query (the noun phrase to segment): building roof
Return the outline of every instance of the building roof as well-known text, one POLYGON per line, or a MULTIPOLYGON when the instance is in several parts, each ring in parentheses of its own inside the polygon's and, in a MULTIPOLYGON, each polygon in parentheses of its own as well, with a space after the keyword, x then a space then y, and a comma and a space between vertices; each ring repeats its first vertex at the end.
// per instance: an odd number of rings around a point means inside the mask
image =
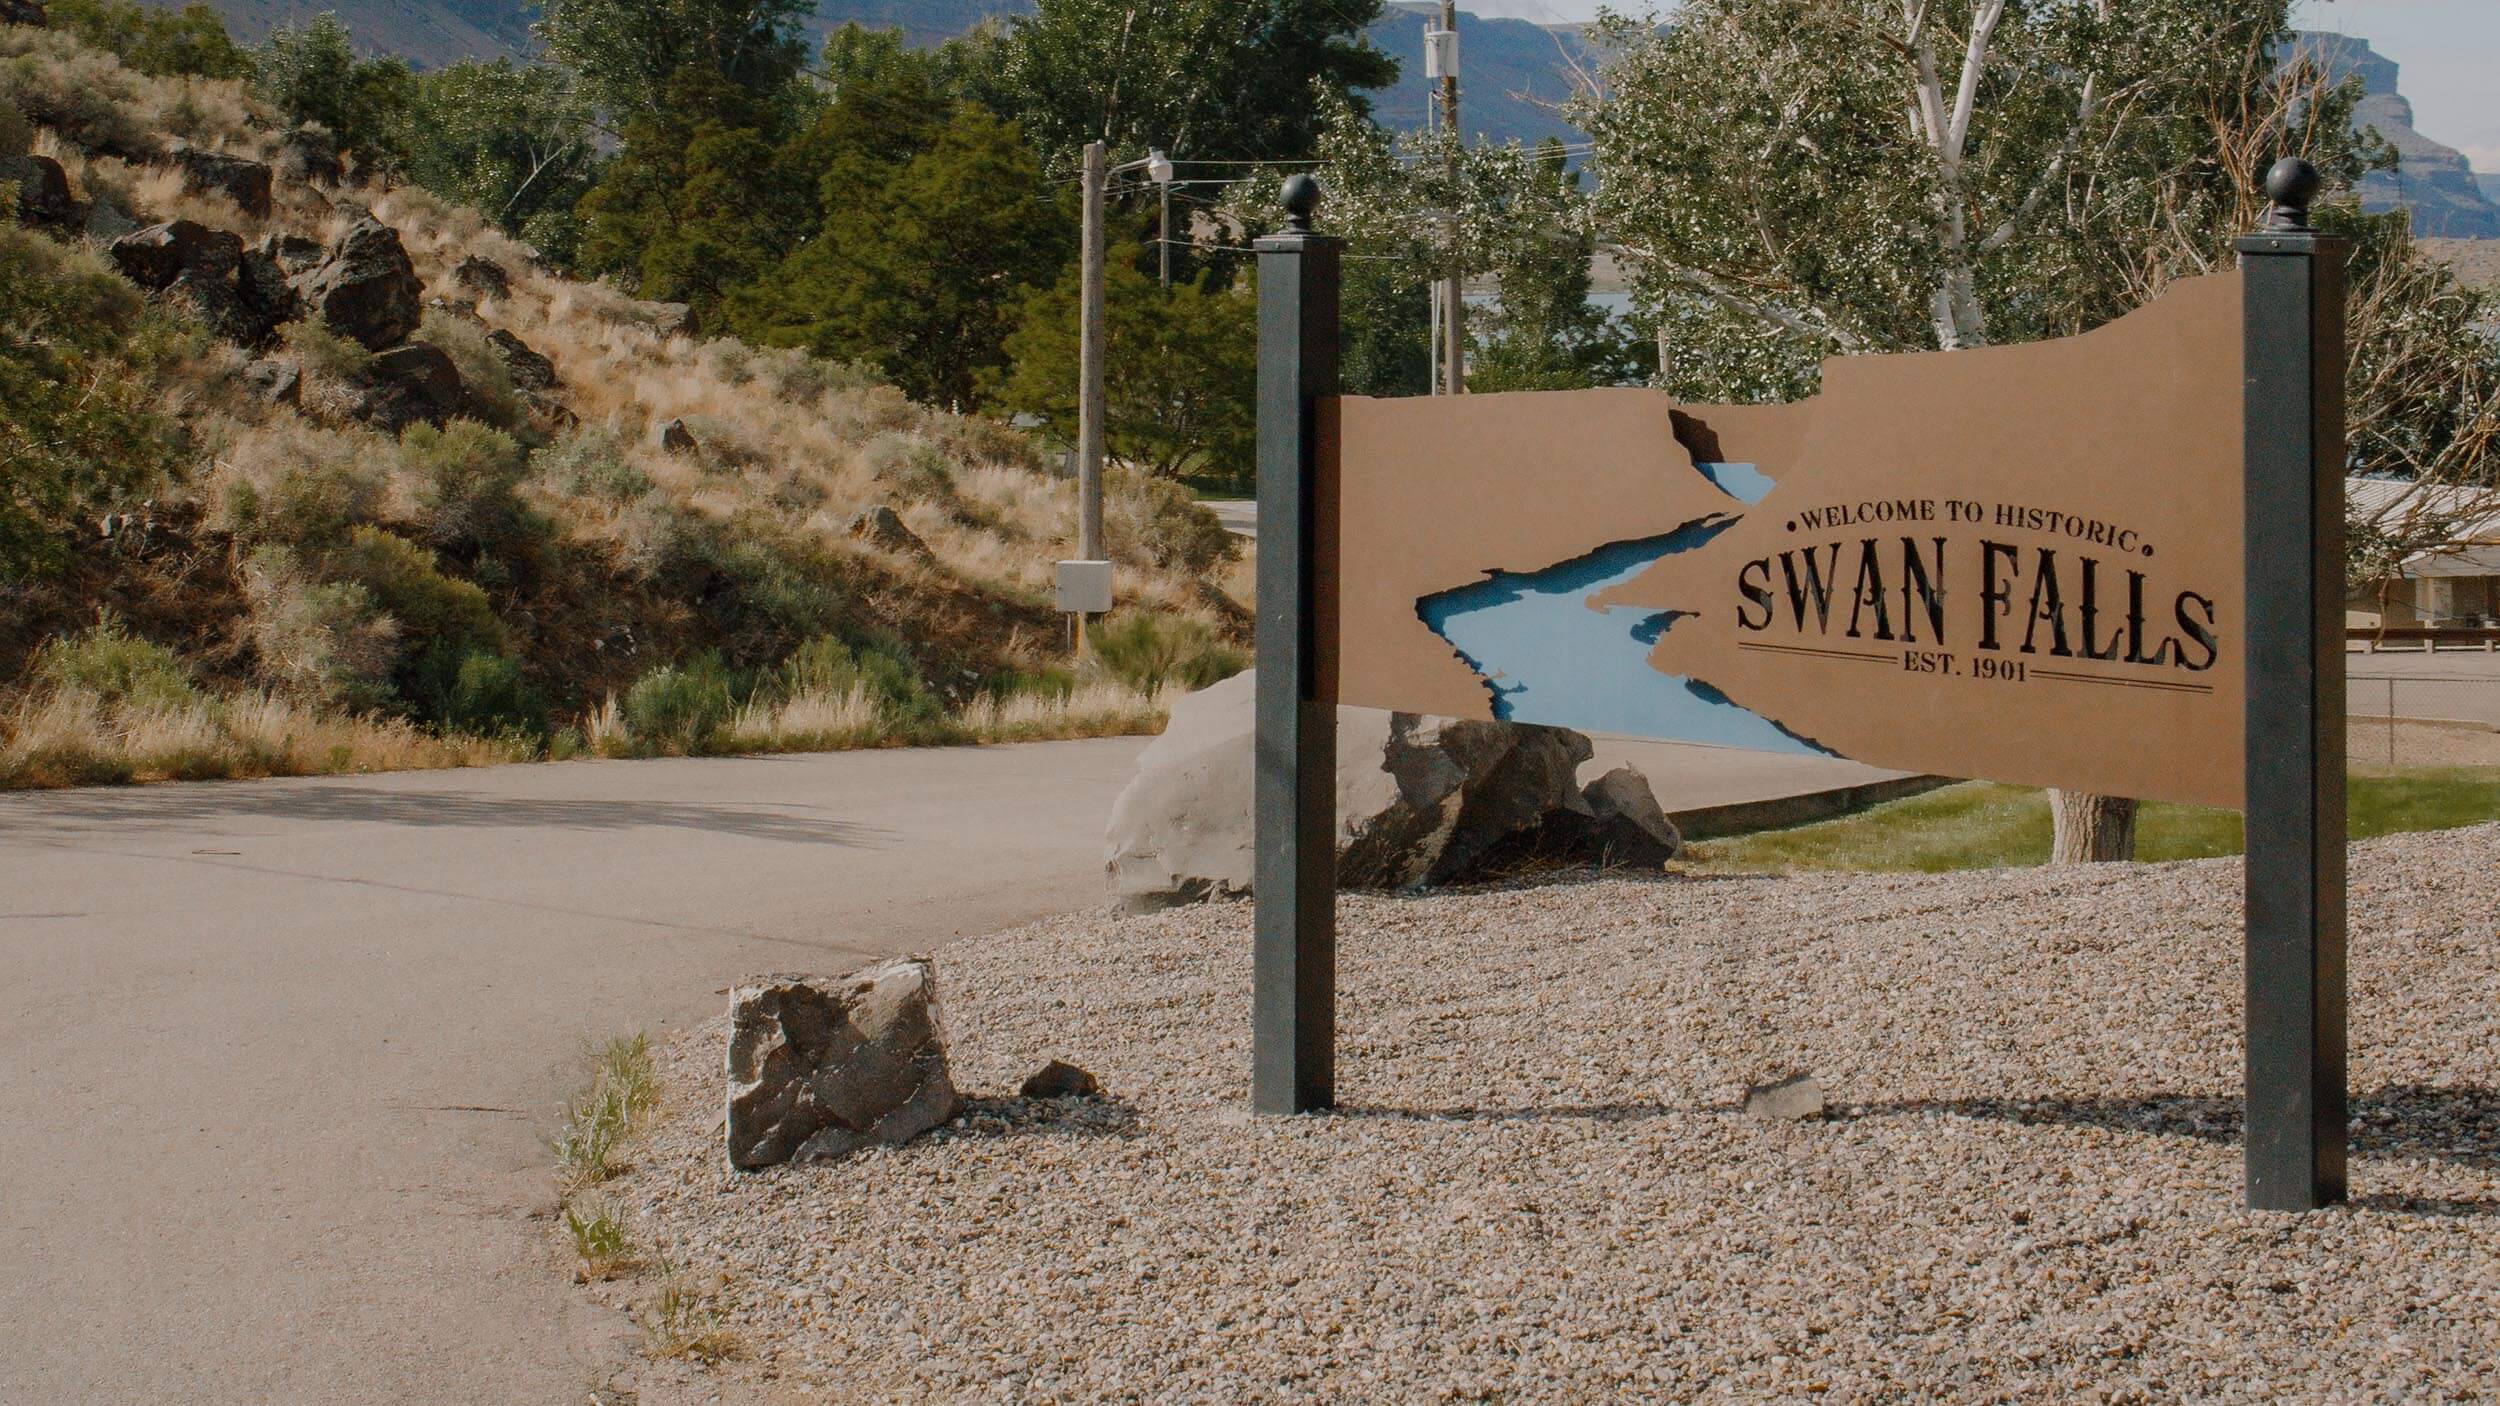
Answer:
POLYGON ((2451 545, 2415 555, 2402 564, 2406 576, 2500 576, 2500 489, 2423 484, 2410 480, 2348 476, 2346 483, 2349 515, 2356 521, 2401 528, 2410 521, 2433 516, 2449 520, 2446 530, 2451 545))

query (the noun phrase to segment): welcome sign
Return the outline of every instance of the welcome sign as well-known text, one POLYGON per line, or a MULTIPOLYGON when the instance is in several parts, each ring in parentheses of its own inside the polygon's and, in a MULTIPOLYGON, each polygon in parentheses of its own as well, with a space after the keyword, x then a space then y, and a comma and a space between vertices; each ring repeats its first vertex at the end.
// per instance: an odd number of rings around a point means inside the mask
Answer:
POLYGON ((2184 282, 2141 311, 2083 335, 2045 343, 1957 352, 1838 358, 1825 364, 1823 393, 1793 406, 1690 407, 1638 389, 1321 402, 1316 447, 1335 486, 1338 701, 1443 716, 1502 719, 1729 747, 1839 756, 1889 768, 2224 806, 2243 802, 2244 668, 2242 276, 2235 271, 2184 282))
POLYGON ((1251 1104, 1266 1114, 1335 1106, 1337 705, 1567 726, 1711 745, 1845 757, 1887 768, 2239 808, 2245 817, 2245 1174, 2250 1207, 2311 1210, 2346 1196, 2344 556, 2345 242, 2307 224, 2318 172, 2290 158, 2268 172, 2263 224, 2235 242, 2237 269, 2183 282, 2119 321, 2065 339, 2003 348, 1832 359, 1813 400, 1778 406, 1686 406, 1637 388, 1380 401, 1340 396, 1340 243, 1312 226, 1320 191, 1306 175, 1285 183, 1286 231, 1260 239, 1259 568, 1251 1104))

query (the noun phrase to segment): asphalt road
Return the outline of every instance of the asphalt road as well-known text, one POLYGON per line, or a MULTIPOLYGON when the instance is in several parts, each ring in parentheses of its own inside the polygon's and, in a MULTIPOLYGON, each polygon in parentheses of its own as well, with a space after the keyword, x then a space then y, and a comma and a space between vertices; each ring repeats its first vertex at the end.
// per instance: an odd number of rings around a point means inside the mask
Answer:
POLYGON ((517 767, 465 772, 0 796, 0 1201, 0 1403, 575 1403, 624 1356, 632 1330, 564 1285, 551 1224, 550 1134, 586 1041, 708 1015, 731 979, 758 970, 829 971, 1099 902, 1102 824, 1142 739, 973 750, 517 767))

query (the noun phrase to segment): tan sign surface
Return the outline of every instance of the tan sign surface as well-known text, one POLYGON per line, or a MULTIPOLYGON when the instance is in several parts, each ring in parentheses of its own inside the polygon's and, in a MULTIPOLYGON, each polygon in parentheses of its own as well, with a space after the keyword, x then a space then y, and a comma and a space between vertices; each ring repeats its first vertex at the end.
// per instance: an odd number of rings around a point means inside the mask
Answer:
POLYGON ((2240 278, 2231 272, 2179 284, 2154 305, 2086 335, 2047 343, 1952 353, 1842 358, 1826 364, 1822 395, 1791 406, 1685 407, 1642 389, 1379 401, 1350 397, 1335 404, 1341 702, 1447 716, 1494 717, 1761 750, 1828 753, 1899 769, 2235 807, 2241 799, 2242 402, 2240 278))

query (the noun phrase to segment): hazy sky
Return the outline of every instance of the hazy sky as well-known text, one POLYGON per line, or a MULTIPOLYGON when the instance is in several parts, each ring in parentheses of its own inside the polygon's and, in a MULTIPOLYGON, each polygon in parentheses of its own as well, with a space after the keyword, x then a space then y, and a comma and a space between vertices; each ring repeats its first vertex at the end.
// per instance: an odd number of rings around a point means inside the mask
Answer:
MULTIPOLYGON (((2500 173, 2500 62, 2500 0, 2302 0, 2301 25, 2359 35, 2401 66, 2401 88, 2417 109, 2417 129, 2433 139, 2465 151, 2479 171, 2500 173)), ((1604 0, 1461 0, 1463 8, 1484 15, 1507 15, 1550 21, 1585 19, 1594 15, 1604 0)), ((1614 8, 1635 12, 1648 5, 1617 0, 1614 8)))

